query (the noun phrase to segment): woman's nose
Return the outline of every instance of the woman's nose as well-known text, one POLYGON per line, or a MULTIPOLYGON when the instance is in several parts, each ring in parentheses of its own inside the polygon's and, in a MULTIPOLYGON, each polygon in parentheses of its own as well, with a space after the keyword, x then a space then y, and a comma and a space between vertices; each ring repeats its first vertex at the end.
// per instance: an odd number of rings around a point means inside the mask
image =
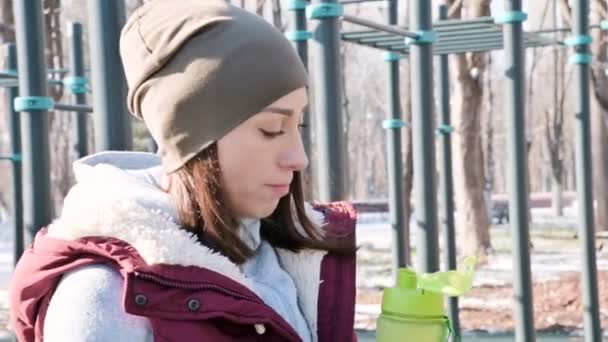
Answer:
POLYGON ((308 166, 309 162, 306 152, 303 145, 302 140, 299 135, 293 142, 289 144, 289 147, 285 149, 280 159, 280 165, 282 168, 286 168, 290 169, 294 171, 300 171, 304 169, 308 166))

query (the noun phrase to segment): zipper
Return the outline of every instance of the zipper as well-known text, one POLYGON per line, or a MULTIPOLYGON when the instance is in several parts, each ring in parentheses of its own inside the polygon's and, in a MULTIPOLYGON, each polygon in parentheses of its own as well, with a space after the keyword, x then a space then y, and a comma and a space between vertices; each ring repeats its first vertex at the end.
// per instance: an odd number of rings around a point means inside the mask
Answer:
POLYGON ((251 301, 256 303, 260 303, 260 301, 254 298, 235 291, 229 290, 223 287, 217 285, 211 284, 185 284, 181 282, 171 281, 156 275, 149 273, 138 272, 134 272, 134 275, 139 278, 152 281, 153 282, 166 287, 179 288, 189 290, 211 290, 240 299, 251 301))

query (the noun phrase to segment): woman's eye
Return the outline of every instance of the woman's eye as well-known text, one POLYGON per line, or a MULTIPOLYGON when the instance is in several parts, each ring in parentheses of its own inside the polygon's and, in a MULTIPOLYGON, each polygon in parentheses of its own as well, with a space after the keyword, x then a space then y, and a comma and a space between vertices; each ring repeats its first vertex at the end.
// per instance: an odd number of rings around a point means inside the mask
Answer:
POLYGON ((268 131, 263 129, 259 129, 262 134, 266 137, 268 138, 272 138, 277 137, 284 134, 285 132, 281 130, 279 131, 268 131))
POLYGON ((299 129, 301 130, 305 128, 309 127, 309 125, 304 123, 302 123, 298 125, 299 129))

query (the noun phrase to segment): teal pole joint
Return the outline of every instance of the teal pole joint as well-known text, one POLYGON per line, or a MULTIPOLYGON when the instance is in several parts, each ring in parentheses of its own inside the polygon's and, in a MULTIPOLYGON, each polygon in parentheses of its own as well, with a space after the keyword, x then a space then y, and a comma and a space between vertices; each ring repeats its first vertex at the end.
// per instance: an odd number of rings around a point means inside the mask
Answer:
POLYGON ((438 134, 447 135, 448 135, 454 132, 455 130, 454 126, 442 124, 438 126, 437 131, 438 134))
POLYGON ((387 61, 398 61, 402 58, 401 57, 398 53, 392 52, 386 52, 384 55, 384 60, 387 61))
POLYGON ((437 33, 433 31, 416 31, 416 38, 412 38, 406 37, 405 40, 405 44, 409 46, 410 45, 414 45, 431 44, 437 41, 437 33))
POLYGON ((17 77, 18 75, 18 71, 14 69, 5 69, 7 70, 3 70, 2 72, 9 75, 17 77))
POLYGON ((404 127, 407 127, 407 123, 404 121, 400 119, 387 119, 382 121, 382 127, 385 129, 400 129, 404 127))
POLYGON ((327 18, 340 17, 344 14, 342 5, 338 3, 317 3, 319 4, 314 4, 307 6, 306 11, 306 15, 308 19, 320 19, 327 18))
POLYGON ((588 35, 581 35, 579 36, 575 36, 567 38, 563 41, 566 46, 575 47, 579 46, 590 45, 593 41, 592 37, 588 35))
POLYGON ((288 40, 297 42, 300 41, 304 41, 308 40, 312 38, 312 33, 308 31, 298 30, 295 30, 291 31, 286 31, 285 36, 288 40))
POLYGON ((88 89, 88 80, 84 77, 75 76, 73 77, 67 77, 63 79, 63 84, 70 89, 73 94, 82 94, 87 93, 88 89))
POLYGON ((592 60, 592 56, 591 54, 577 53, 570 57, 569 62, 571 64, 591 64, 592 60))
POLYGON ((31 96, 26 96, 22 97, 16 97, 14 100, 14 110, 18 112, 27 111, 33 111, 52 110, 54 107, 54 102, 51 97, 31 96))
POLYGON ((0 156, 0 161, 4 160, 8 160, 14 162, 21 162, 22 160, 22 158, 21 154, 13 154, 15 155, 4 156, 0 156))
POLYGON ((528 16, 525 12, 519 11, 508 11, 501 13, 497 14, 494 18, 494 22, 497 24, 504 24, 521 23, 527 20, 528 16))
POLYGON ((287 6, 287 10, 293 11, 298 10, 305 10, 308 4, 306 1, 302 0, 293 0, 289 2, 287 6))

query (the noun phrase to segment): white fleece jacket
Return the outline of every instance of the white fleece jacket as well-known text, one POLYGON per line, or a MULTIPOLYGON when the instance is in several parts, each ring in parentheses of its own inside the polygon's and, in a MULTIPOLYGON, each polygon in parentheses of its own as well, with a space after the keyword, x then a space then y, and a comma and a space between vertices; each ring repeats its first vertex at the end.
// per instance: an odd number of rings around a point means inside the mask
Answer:
MULTIPOLYGON (((178 228, 175 208, 168 194, 160 190, 159 184, 161 173, 160 160, 155 154, 130 152, 104 152, 81 159, 73 164, 77 182, 65 199, 62 214, 49 228, 49 235, 56 238, 75 239, 86 236, 112 236, 132 244, 149 264, 160 263, 206 267, 239 282, 253 291, 292 325, 304 341, 316 341, 317 303, 320 279, 320 265, 325 251, 305 251, 297 253, 274 248, 260 238, 260 220, 243 219, 240 234, 243 240, 256 250, 256 256, 241 266, 237 266, 221 255, 213 252, 196 241, 192 235, 178 228)), ((147 318, 130 315, 122 309, 123 278, 115 271, 104 265, 93 265, 80 268, 66 274, 62 279, 50 302, 44 326, 45 341, 152 341, 152 330, 147 318)), ((323 215, 308 208, 311 219, 319 225, 323 224, 323 215)))

